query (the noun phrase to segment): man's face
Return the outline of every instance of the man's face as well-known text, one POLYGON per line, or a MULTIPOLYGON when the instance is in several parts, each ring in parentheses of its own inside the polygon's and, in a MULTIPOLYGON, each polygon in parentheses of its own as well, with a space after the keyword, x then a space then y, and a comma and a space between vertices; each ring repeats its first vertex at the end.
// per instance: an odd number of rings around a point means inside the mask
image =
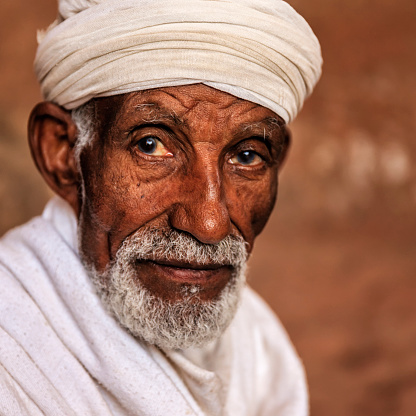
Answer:
MULTIPOLYGON (((262 230, 274 205, 277 189, 277 173, 287 147, 284 127, 276 115, 268 109, 198 83, 198 85, 162 88, 95 100, 97 133, 92 146, 87 146, 80 157, 85 190, 80 210, 80 249, 85 262, 104 277, 108 267, 116 262, 124 244, 149 232, 163 235, 165 242, 183 236, 203 247, 229 246, 231 241, 243 241, 249 254, 252 250, 254 239, 262 230)), ((132 279, 159 300, 172 304, 189 295, 185 287, 197 287, 198 296, 190 302, 209 303, 220 297, 235 274, 236 263, 208 256, 206 261, 195 255, 181 254, 182 248, 166 255, 167 245, 161 250, 155 250, 141 258, 128 258, 132 279)), ((153 249, 161 242, 152 239, 153 249)))

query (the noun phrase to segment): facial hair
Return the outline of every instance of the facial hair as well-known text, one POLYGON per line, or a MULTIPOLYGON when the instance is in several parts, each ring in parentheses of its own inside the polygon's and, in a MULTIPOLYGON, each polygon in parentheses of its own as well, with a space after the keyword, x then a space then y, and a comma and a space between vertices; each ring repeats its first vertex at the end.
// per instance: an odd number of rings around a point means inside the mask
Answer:
POLYGON ((136 337, 164 349, 183 349, 202 346, 219 337, 231 322, 237 309, 242 289, 245 283, 246 261, 247 255, 246 244, 241 237, 229 236, 217 244, 203 244, 188 234, 172 230, 163 230, 152 228, 145 228, 128 237, 119 249, 112 264, 103 272, 99 272, 92 266, 86 265, 103 302, 120 323, 136 337), (164 300, 144 286, 140 281, 135 264, 140 260, 163 261, 176 261, 201 265, 221 265, 231 267, 233 271, 230 279, 222 291, 215 299, 202 301, 199 297, 200 286, 196 284, 183 284, 180 299, 173 301, 164 300))

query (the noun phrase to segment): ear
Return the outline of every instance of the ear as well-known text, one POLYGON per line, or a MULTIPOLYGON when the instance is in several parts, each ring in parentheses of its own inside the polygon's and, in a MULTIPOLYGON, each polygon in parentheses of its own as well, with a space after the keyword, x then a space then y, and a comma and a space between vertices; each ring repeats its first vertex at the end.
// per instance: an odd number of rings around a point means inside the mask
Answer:
POLYGON ((286 125, 285 124, 282 128, 283 137, 283 141, 281 153, 280 153, 278 162, 279 170, 281 169, 287 157, 291 144, 291 133, 290 131, 286 125))
POLYGON ((46 182, 52 190, 66 200, 73 208, 77 215, 79 209, 78 190, 80 183, 80 175, 78 171, 74 155, 74 147, 77 137, 77 128, 71 117, 70 112, 59 106, 50 102, 43 102, 36 105, 32 111, 29 119, 28 128, 28 138, 32 156, 38 169, 46 182))

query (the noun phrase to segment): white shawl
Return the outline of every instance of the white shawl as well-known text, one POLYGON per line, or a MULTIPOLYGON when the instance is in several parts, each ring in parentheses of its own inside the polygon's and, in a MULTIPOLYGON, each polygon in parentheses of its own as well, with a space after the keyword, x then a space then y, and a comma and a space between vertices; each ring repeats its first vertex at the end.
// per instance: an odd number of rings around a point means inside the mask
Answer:
POLYGON ((79 259, 76 248, 76 219, 70 207, 60 199, 54 198, 46 207, 42 217, 38 217, 5 235, 0 241, 0 415, 32 416, 89 415, 105 416, 114 415, 179 415, 239 415, 302 416, 307 415, 307 394, 302 367, 283 329, 263 301, 248 288, 244 292, 242 303, 232 323, 220 340, 205 348, 185 351, 161 351, 155 347, 146 345, 134 338, 105 311, 79 259))

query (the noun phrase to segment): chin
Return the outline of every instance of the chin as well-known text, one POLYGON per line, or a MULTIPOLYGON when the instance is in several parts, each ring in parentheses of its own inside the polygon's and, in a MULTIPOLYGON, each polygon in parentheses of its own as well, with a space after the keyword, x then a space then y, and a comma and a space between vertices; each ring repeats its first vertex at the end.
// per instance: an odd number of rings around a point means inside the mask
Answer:
POLYGON ((102 300, 112 314, 117 318, 121 325, 127 329, 136 337, 148 343, 153 344, 163 349, 185 349, 191 347, 200 347, 220 337, 233 319, 239 303, 241 291, 245 283, 245 274, 243 269, 235 273, 232 278, 216 299, 212 300, 200 300, 198 294, 199 289, 188 286, 181 299, 173 301, 164 300, 144 287, 136 277, 134 268, 127 268, 116 265, 103 274, 92 271, 92 277, 98 288, 102 300), (107 282, 104 286, 103 281, 107 282))

